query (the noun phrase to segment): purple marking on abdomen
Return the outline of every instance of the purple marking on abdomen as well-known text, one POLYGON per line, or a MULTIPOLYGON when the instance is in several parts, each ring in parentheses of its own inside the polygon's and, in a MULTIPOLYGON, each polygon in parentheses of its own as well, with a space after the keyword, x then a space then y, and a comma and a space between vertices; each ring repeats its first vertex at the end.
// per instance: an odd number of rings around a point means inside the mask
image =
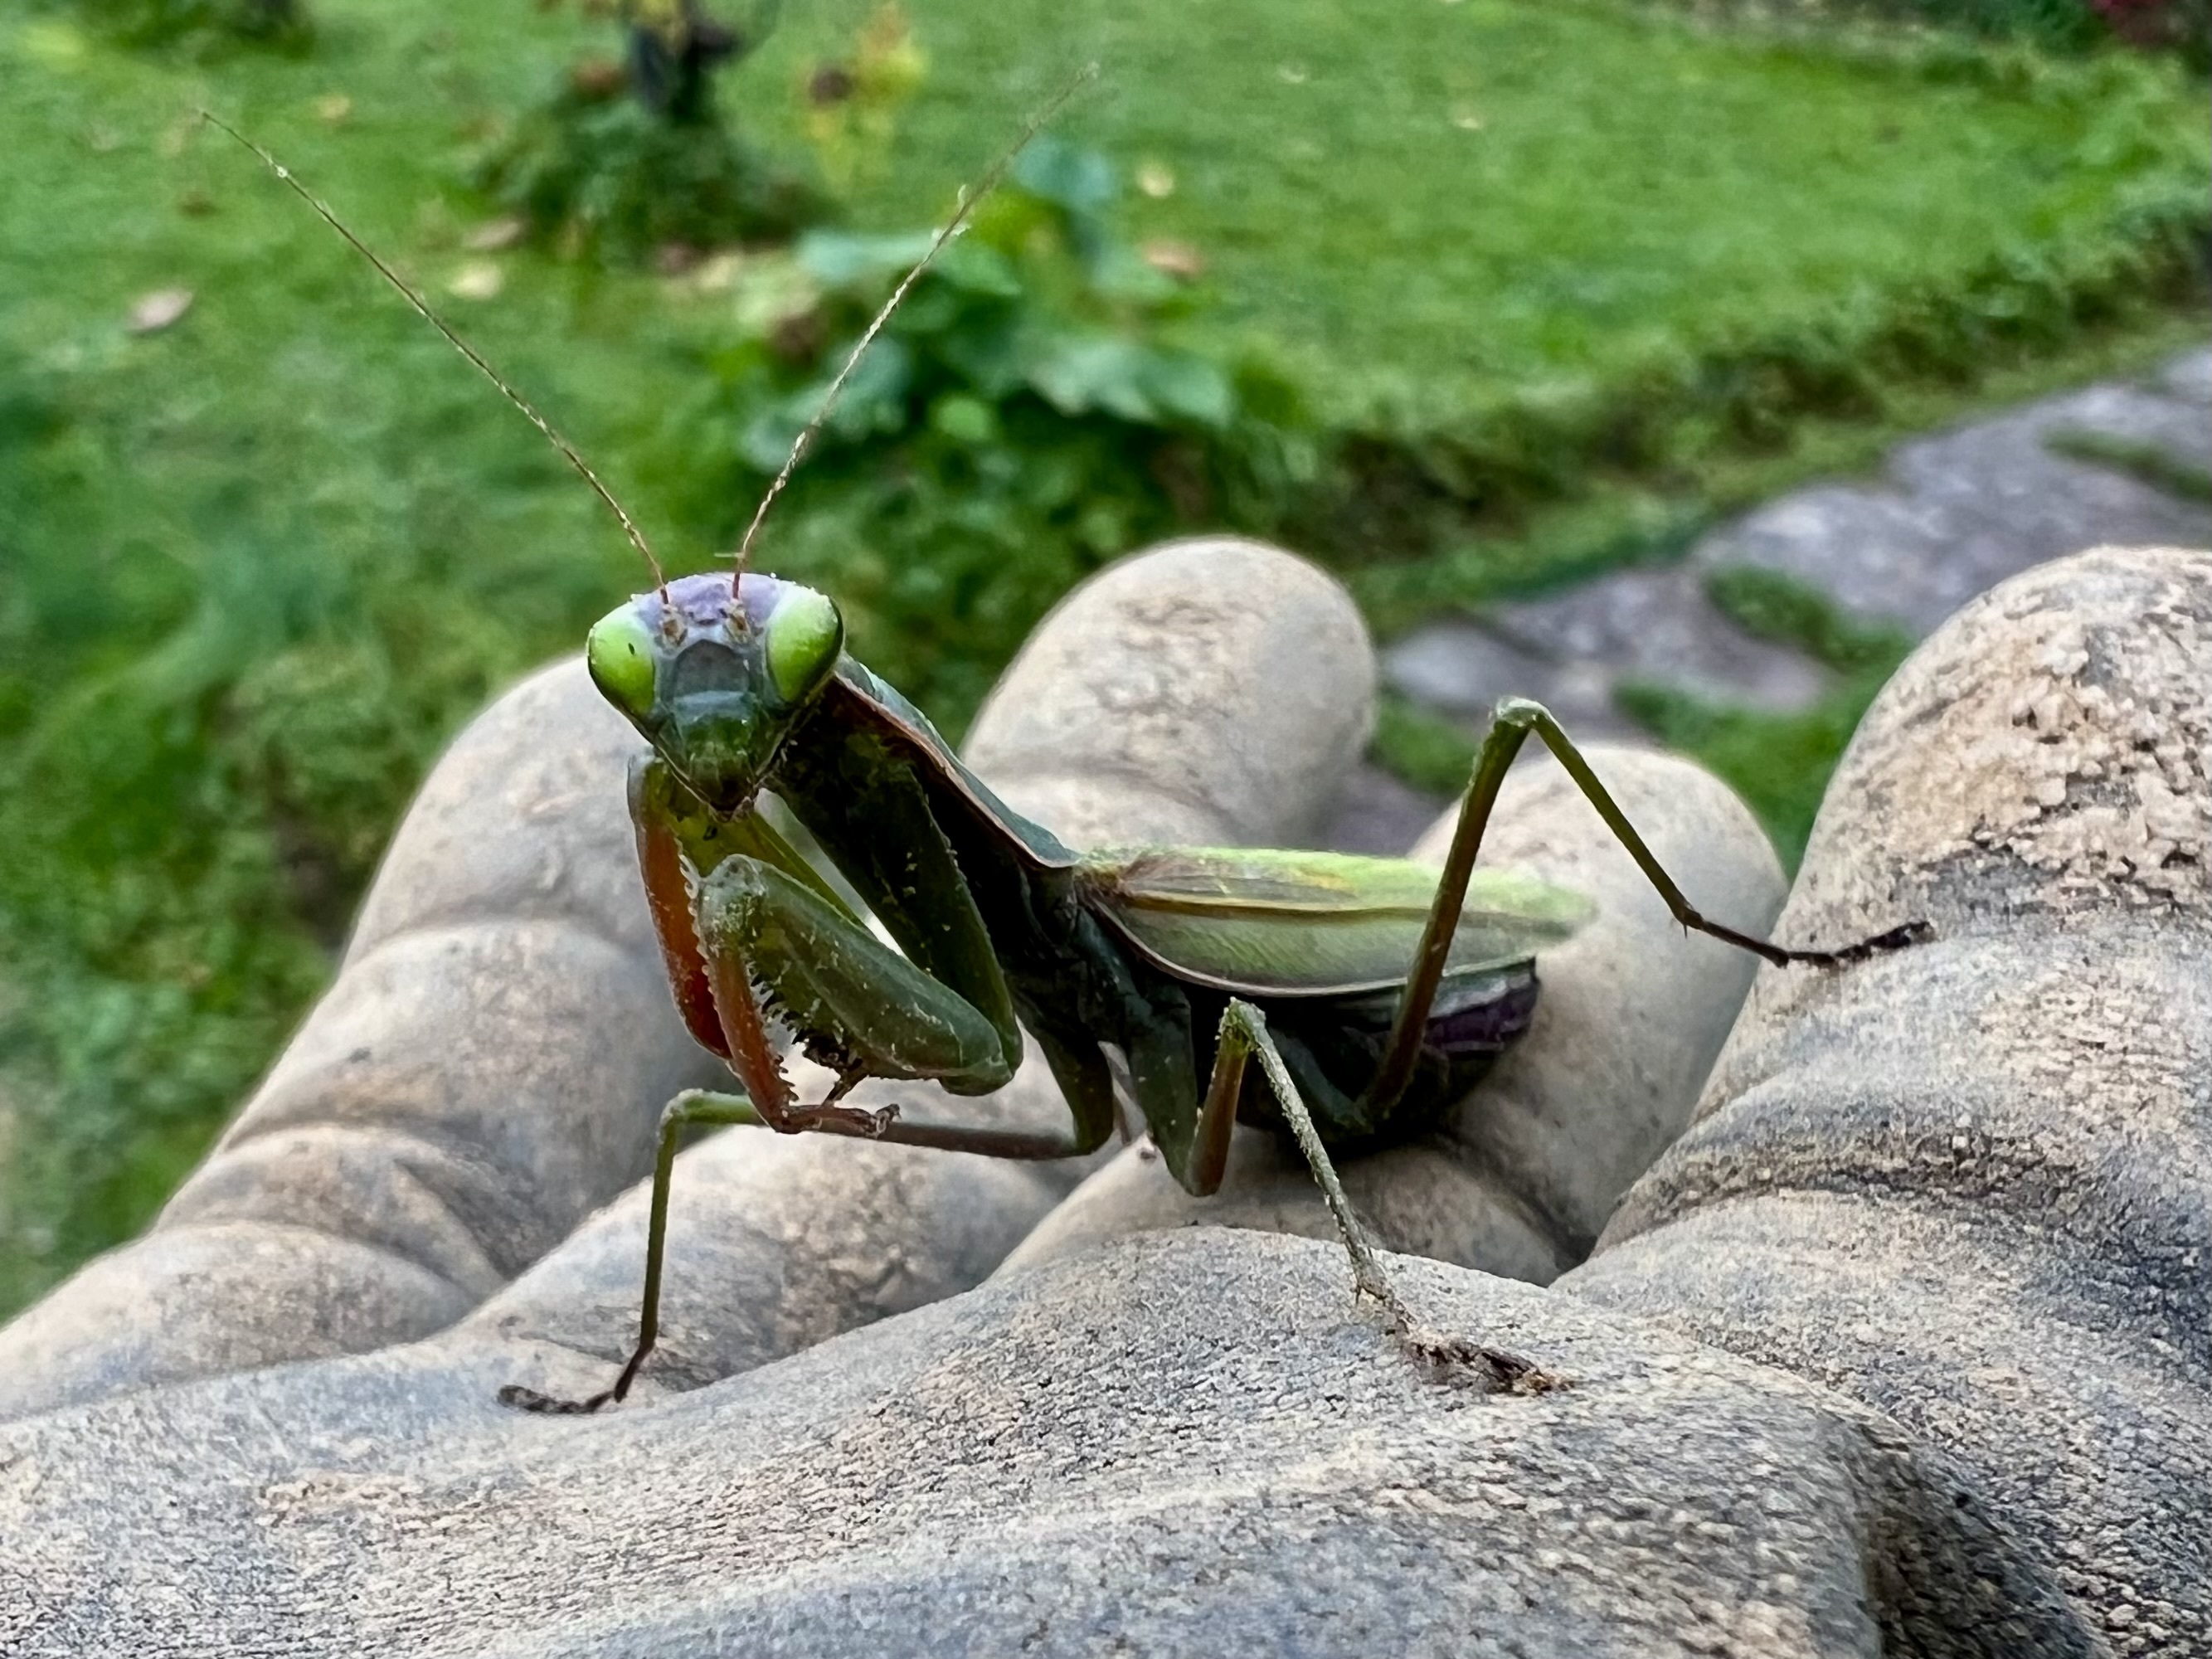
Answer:
POLYGON ((1425 1035, 1425 1045, 1449 1057, 1498 1052, 1528 1030, 1537 1002, 1539 986, 1533 974, 1524 981, 1513 987, 1499 996, 1430 1019, 1425 1035))

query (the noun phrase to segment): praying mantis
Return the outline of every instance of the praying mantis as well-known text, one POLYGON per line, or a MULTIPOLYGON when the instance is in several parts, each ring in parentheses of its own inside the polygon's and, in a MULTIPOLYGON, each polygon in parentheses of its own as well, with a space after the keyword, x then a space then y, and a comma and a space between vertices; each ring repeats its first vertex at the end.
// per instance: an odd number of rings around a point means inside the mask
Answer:
POLYGON ((1428 1362, 1476 1368, 1498 1386, 1544 1386, 1546 1376, 1523 1358, 1425 1330, 1397 1294, 1337 1177, 1334 1157, 1427 1133, 1530 1023, 1538 994, 1535 953, 1571 936, 1592 910, 1573 890, 1476 864, 1506 769, 1532 735, 1553 754, 1681 924, 1780 964, 1838 968, 1923 937, 1915 922, 1836 950, 1788 949, 1706 918, 1688 902, 1558 721, 1536 702, 1505 698, 1478 751, 1441 871, 1406 860, 1254 848, 1146 847, 1077 851, 998 799, 914 705, 850 654, 833 598, 749 568, 761 526, 852 372, 901 301, 1009 164, 1087 72, 1044 109, 953 215, 866 331, 754 514, 731 570, 668 579, 631 518, 566 439, 271 155, 210 114, 204 118, 253 151, 538 427, 611 509, 653 574, 653 587, 611 611, 589 630, 585 661, 595 686, 645 739, 627 785, 643 884, 675 1002, 691 1036, 728 1063, 739 1091, 686 1091, 666 1105, 657 1137, 638 1337, 609 1387, 574 1401, 509 1385, 499 1398, 529 1413, 590 1413, 625 1399, 656 1344, 673 1160, 689 1130, 706 1125, 750 1125, 1017 1158, 1081 1157, 1115 1135, 1125 1091, 1171 1176, 1194 1196, 1218 1190, 1238 1121, 1287 1130, 1311 1167, 1349 1255, 1354 1286, 1401 1346, 1428 1362), (1022 1063, 1026 1028, 1067 1105, 1066 1127, 1042 1133, 846 1103, 866 1078, 931 1081, 957 1099, 1000 1089, 1022 1063), (822 1100, 802 1102, 783 1074, 776 1027, 836 1078, 822 1100), (843 876, 843 891, 798 851, 761 807, 772 793, 843 876))

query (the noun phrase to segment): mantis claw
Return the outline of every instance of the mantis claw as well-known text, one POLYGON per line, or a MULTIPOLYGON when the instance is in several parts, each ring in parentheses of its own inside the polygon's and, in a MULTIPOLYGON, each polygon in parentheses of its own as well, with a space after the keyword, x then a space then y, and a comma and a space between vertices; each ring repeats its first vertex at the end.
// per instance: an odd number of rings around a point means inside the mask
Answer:
POLYGON ((1437 1382, 1469 1389, 1480 1394, 1541 1395, 1572 1386, 1570 1377, 1547 1370, 1533 1360, 1504 1350, 1418 1327, 1392 1332, 1401 1350, 1437 1382))
POLYGON ((591 1414, 615 1398, 612 1389, 580 1400, 570 1400, 544 1394, 519 1384, 508 1384, 498 1390, 496 1398, 501 1405, 532 1414, 553 1415, 591 1414))

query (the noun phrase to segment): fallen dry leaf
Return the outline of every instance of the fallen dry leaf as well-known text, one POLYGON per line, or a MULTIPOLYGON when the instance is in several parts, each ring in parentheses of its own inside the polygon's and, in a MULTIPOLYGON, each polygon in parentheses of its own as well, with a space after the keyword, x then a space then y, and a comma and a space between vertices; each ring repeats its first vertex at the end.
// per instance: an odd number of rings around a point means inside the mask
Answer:
POLYGON ((611 59, 593 58, 574 64, 568 72, 571 89, 580 97, 595 101, 603 101, 620 94, 629 85, 629 72, 621 63, 611 59))
POLYGON ((128 325, 130 332, 142 334, 164 330, 182 319, 195 300, 191 290, 182 288, 168 288, 154 290, 140 297, 131 307, 128 325))
POLYGON ((726 292, 734 286, 744 261, 742 252, 725 251, 708 256, 688 276, 688 286, 701 293, 726 292))
POLYGON ((1181 280, 1190 281, 1202 276, 1205 267, 1204 258, 1198 249, 1188 243, 1169 240, 1157 240, 1145 242, 1140 248, 1141 257, 1153 268, 1181 280))
POLYGON ((830 107, 844 102, 854 95, 857 84, 852 73, 842 65, 824 63, 816 70, 809 79, 806 90, 809 102, 816 107, 830 107))
POLYGON ((486 222, 470 231, 464 239, 464 246, 472 252, 487 252, 505 251, 518 245, 527 233, 527 222, 520 216, 506 216, 486 222))
POLYGON ((456 297, 473 301, 489 300, 497 296, 504 288, 505 274, 500 266, 489 261, 474 261, 463 265, 447 283, 447 292, 456 297))

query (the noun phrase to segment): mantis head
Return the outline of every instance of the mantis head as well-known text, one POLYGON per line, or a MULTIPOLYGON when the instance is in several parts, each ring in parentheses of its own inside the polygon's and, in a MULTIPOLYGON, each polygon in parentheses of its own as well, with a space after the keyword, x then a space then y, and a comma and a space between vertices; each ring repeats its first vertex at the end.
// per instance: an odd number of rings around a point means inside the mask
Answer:
POLYGON ((817 592, 776 578, 748 573, 733 586, 727 574, 709 573, 676 580, 661 590, 637 596, 594 624, 586 640, 586 664, 595 684, 703 801, 726 812, 744 807, 765 781, 779 748, 836 667, 842 651, 843 623, 833 602, 817 592))

